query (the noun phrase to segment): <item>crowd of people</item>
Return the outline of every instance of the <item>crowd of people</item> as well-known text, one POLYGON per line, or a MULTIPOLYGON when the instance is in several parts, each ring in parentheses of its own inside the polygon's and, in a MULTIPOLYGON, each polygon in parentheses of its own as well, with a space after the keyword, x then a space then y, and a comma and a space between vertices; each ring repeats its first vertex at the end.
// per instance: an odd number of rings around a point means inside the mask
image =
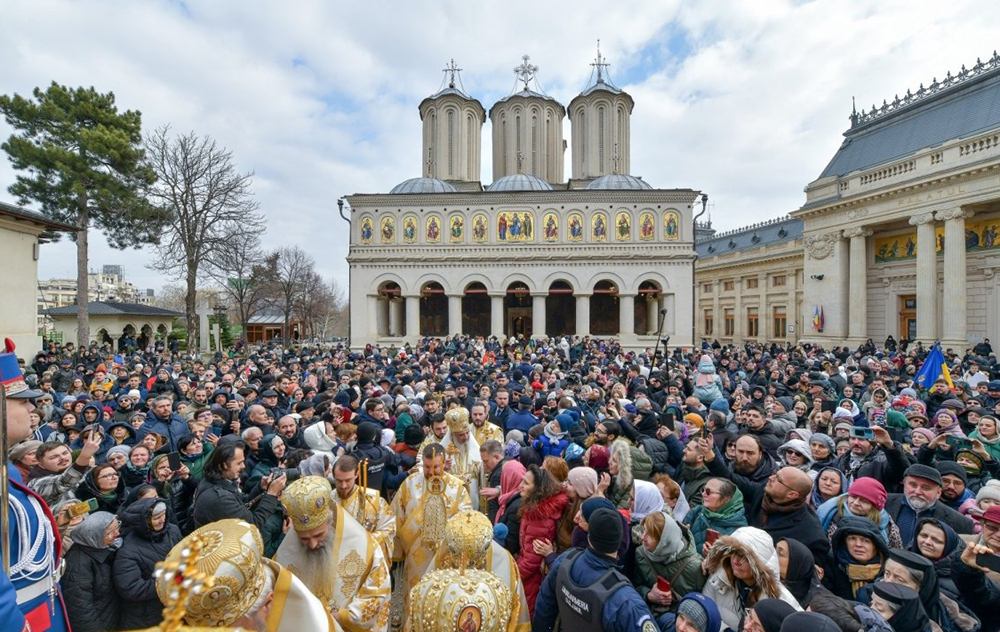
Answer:
MULTIPOLYGON (((694 350, 626 352, 610 339, 503 340, 455 337, 399 347, 258 346, 196 359, 163 345, 129 353, 55 345, 20 361, 26 389, 9 395, 29 409, 30 427, 7 452, 21 502, 52 516, 58 559, 44 561, 57 582, 69 627, 75 632, 142 629, 161 623, 165 594, 155 571, 194 538, 232 540, 258 574, 241 571, 239 582, 261 578, 253 600, 227 602, 227 618, 188 621, 268 630, 262 589, 301 591, 298 603, 321 604, 333 630, 536 630, 676 632, 886 632, 996 632, 1000 626, 1000 368, 988 343, 946 354, 948 374, 923 385, 914 381, 929 350, 920 345, 868 342, 856 348, 708 343, 694 350), (478 587, 503 607, 462 610, 461 622, 434 624, 427 605, 452 570, 480 573, 478 587)), ((19 578, 44 563, 29 538, 13 543, 11 580, 23 607, 19 578)), ((55 584, 32 596, 33 612, 49 595, 48 617, 55 618, 55 584)), ((236 567, 206 557, 210 574, 236 567)))

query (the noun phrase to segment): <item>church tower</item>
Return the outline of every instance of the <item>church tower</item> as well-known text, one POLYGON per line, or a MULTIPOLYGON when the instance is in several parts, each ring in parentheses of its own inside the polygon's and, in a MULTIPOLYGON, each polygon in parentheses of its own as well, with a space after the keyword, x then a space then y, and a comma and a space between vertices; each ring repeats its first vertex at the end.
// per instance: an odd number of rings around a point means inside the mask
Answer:
POLYGON ((601 55, 598 42, 597 58, 591 65, 595 68, 596 80, 570 102, 568 112, 571 122, 572 164, 572 179, 585 180, 611 174, 628 174, 630 170, 630 116, 634 107, 634 102, 631 96, 611 83, 606 71, 608 64, 601 55))
POLYGON ((467 94, 461 87, 460 70, 453 59, 444 70, 448 84, 435 94, 423 100, 418 107, 423 125, 423 176, 447 181, 464 182, 479 182, 481 163, 481 129, 485 119, 485 110, 481 103, 467 94))
POLYGON ((505 176, 521 173, 534 176, 549 183, 561 183, 565 180, 563 167, 565 147, 562 130, 562 123, 566 109, 556 100, 538 90, 529 87, 539 68, 529 63, 530 57, 525 55, 514 71, 523 86, 521 90, 502 99, 493 105, 489 113, 492 125, 493 176, 494 182, 505 176))

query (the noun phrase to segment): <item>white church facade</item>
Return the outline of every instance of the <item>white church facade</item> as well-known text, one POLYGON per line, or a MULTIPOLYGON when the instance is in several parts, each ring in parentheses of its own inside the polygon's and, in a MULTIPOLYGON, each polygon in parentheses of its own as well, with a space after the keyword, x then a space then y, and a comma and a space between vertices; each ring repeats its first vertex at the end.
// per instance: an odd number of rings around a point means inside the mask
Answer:
POLYGON ((629 173, 631 97, 607 80, 599 54, 594 82, 566 106, 530 86, 535 68, 526 56, 516 71, 524 88, 496 102, 488 112, 492 127, 492 183, 484 187, 480 181, 482 128, 488 111, 456 83, 458 69, 451 65, 448 86, 418 105, 423 127, 424 177, 409 179, 387 193, 347 195, 350 208, 350 332, 352 349, 371 343, 398 345, 423 338, 461 334, 496 338, 582 336, 619 339, 626 348, 654 347, 659 326, 672 345, 690 346, 694 340, 693 305, 694 212, 703 206, 704 198, 694 189, 660 189, 629 173), (571 176, 565 179, 563 121, 568 115, 571 128, 571 176))

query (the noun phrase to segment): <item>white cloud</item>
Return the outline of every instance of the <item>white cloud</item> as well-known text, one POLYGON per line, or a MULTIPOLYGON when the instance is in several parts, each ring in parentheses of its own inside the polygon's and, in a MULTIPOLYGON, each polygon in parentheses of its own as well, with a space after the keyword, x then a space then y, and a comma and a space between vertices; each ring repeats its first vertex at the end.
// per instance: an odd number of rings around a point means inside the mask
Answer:
MULTIPOLYGON (((803 203, 802 188, 819 174, 840 143, 853 94, 864 108, 992 53, 1000 34, 1000 8, 993 2, 867 1, 811 2, 761 1, 573 3, 534 2, 334 3, 316 0, 291 3, 58 1, 26 0, 4 4, 5 37, 0 42, 0 93, 26 93, 51 81, 115 91, 120 107, 141 110, 146 128, 169 123, 177 130, 209 134, 233 151, 241 168, 256 171, 255 191, 269 222, 265 245, 299 244, 316 257, 322 272, 346 285, 346 232, 336 209, 336 198, 347 193, 382 191, 421 172, 419 102, 438 88, 444 63, 453 56, 464 69, 464 86, 488 108, 514 85, 511 69, 525 52, 541 67, 540 85, 565 104, 586 84, 596 38, 613 64, 611 72, 635 98, 632 170, 657 186, 700 188, 711 195, 715 225, 723 229, 785 213, 803 203), (685 43, 679 47, 668 39, 677 33, 685 43), (670 49, 687 53, 680 59, 667 56, 670 49)), ((143 251, 116 252, 99 237, 92 238, 91 264, 122 263, 138 286, 159 288, 165 280, 145 267, 149 256, 143 251)), ((42 248, 40 276, 75 276, 75 251, 67 243, 42 248)), ((488 122, 483 131, 483 174, 491 174, 488 122)), ((0 186, 6 187, 14 176, 9 164, 0 160, 0 186)))

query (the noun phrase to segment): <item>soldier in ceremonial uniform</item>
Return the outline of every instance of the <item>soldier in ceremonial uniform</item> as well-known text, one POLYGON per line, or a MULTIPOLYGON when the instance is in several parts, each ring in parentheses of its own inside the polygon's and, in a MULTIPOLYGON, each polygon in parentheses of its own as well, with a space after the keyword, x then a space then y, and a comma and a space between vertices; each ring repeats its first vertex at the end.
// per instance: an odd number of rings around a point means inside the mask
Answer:
MULTIPOLYGON (((0 622, 4 631, 61 632, 70 630, 59 586, 61 566, 61 544, 59 531, 48 505, 36 494, 27 488, 14 464, 8 463, 6 468, 8 480, 8 498, 2 499, 9 517, 9 533, 2 534, 8 548, 10 569, 0 579, 0 622)), ((30 399, 43 395, 41 391, 31 390, 25 381, 15 355, 13 343, 7 338, 4 353, 0 353, 0 382, 6 393, 5 415, 7 440, 10 446, 31 437, 30 414, 34 407, 30 399)))

